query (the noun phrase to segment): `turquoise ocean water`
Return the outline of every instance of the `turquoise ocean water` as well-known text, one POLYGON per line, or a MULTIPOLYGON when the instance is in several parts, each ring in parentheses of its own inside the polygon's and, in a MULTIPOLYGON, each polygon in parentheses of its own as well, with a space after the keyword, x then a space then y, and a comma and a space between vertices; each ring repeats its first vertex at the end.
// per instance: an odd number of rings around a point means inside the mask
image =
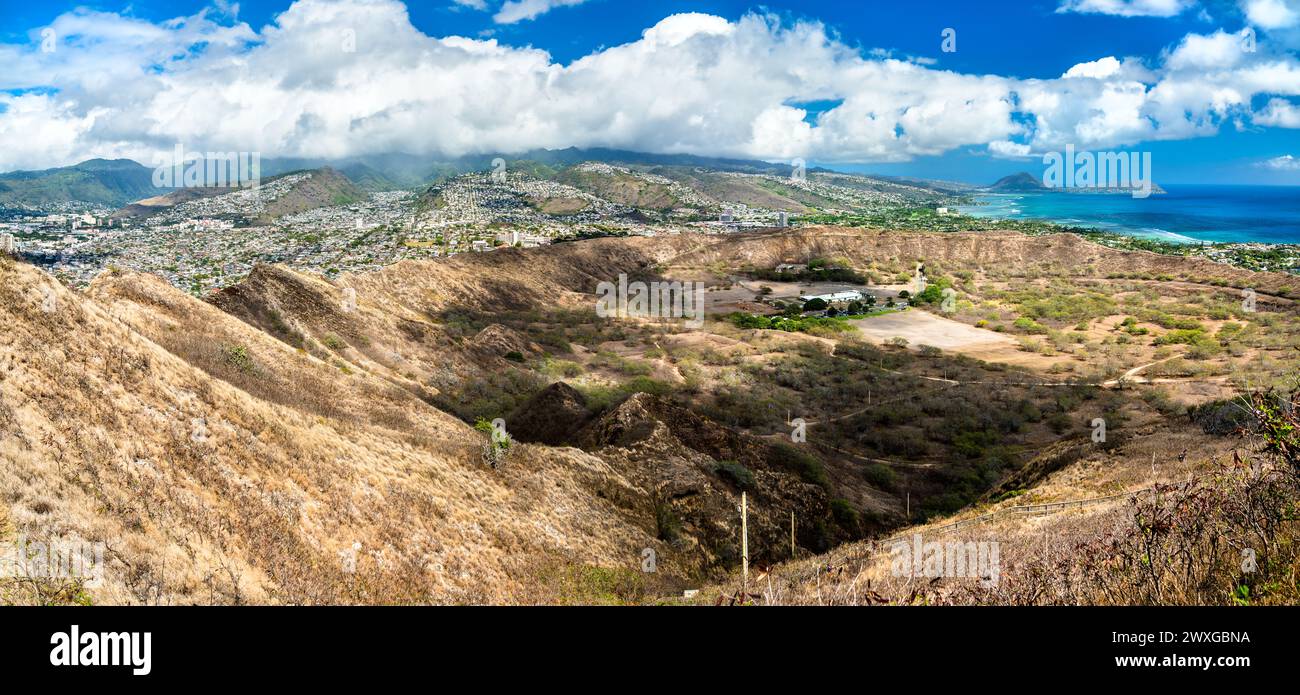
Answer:
POLYGON ((1300 187, 1197 185, 1166 185, 1167 194, 1155 194, 1143 200, 1120 194, 1025 193, 981 194, 974 196, 982 205, 958 207, 961 212, 975 216, 1017 219, 1041 219, 1069 225, 1095 227, 1107 231, 1180 243, 1219 242, 1250 242, 1300 244, 1300 187))

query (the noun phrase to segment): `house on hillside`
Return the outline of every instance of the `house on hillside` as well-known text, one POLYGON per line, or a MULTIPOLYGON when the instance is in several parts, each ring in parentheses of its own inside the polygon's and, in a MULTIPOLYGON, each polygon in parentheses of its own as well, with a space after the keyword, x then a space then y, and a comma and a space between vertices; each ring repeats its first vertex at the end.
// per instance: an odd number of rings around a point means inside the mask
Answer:
POLYGON ((829 304, 844 303, 855 301, 861 301, 864 297, 861 292, 850 290, 826 294, 814 295, 800 295, 799 300, 806 303, 815 299, 821 299, 829 304))

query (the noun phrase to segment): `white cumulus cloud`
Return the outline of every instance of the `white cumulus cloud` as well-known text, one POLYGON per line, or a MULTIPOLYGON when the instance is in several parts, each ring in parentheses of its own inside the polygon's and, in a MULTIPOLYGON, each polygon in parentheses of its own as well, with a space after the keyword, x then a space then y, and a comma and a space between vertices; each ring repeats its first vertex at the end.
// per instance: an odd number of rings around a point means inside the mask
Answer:
POLYGON ((1289 101, 1275 98, 1270 100, 1264 109, 1254 115, 1253 121, 1256 125, 1280 127, 1285 128, 1300 129, 1300 107, 1289 101))
POLYGON ((1007 159, 1022 159, 1032 156, 1032 150, 1028 145, 1009 141, 1002 140, 998 141, 990 142, 987 147, 988 151, 995 157, 1007 159))
POLYGON ((1215 69, 1235 66, 1245 58, 1254 38, 1244 33, 1228 33, 1220 30, 1210 35, 1189 34, 1175 47, 1166 60, 1166 65, 1175 69, 1196 68, 1215 69))
POLYGON ((0 170, 66 165, 89 157, 126 156, 148 164, 178 143, 202 151, 257 151, 267 156, 340 157, 391 152, 434 155, 522 152, 533 148, 595 147, 781 160, 798 157, 830 163, 898 162, 975 146, 1005 158, 1075 146, 1102 150, 1141 142, 1213 135, 1225 123, 1291 127, 1295 107, 1286 99, 1300 96, 1300 64, 1293 55, 1271 49, 1263 36, 1258 53, 1233 53, 1223 32, 1181 40, 1158 65, 1107 55, 1075 66, 1058 79, 1024 79, 941 70, 848 45, 819 23, 752 13, 734 20, 698 13, 668 16, 628 43, 604 48, 564 65, 539 48, 511 46, 494 39, 429 35, 412 25, 405 6, 395 0, 298 0, 263 29, 206 13, 159 23, 79 9, 56 18, 57 49, 43 53, 39 26, 23 41, 0 46, 0 170), (802 104, 831 101, 835 106, 812 115, 802 104), (1255 115, 1250 108, 1255 99, 1275 100, 1255 115))
POLYGON ((1300 24, 1300 3, 1296 0, 1242 0, 1241 7, 1248 21, 1252 24, 1267 30, 1290 28, 1300 24))
POLYGON ((1077 77, 1099 79, 1111 77, 1119 73, 1121 69, 1121 62, 1112 55, 1098 60, 1077 64, 1069 69, 1062 77, 1068 78, 1077 77))
POLYGON ((1266 168, 1281 171, 1300 171, 1300 158, 1287 154, 1261 162, 1260 165, 1266 168))
POLYGON ((507 0, 494 16, 494 21, 503 24, 510 24, 533 19, 558 7, 580 5, 588 0, 507 0))

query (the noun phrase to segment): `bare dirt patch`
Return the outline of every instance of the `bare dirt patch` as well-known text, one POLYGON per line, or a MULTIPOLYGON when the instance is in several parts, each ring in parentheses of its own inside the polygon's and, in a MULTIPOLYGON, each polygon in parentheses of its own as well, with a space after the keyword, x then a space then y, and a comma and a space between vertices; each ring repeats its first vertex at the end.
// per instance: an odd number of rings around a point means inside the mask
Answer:
POLYGON ((1005 335, 975 327, 918 310, 909 310, 849 321, 868 339, 878 344, 895 337, 902 337, 908 341, 909 346, 927 345, 954 352, 978 349, 984 353, 1001 348, 1008 353, 1018 353, 1020 349, 1016 341, 1005 335))

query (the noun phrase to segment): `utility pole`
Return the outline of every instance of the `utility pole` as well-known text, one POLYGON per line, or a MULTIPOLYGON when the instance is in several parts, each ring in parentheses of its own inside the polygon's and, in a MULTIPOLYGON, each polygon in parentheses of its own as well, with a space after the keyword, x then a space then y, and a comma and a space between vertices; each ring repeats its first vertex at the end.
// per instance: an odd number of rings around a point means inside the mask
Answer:
POLYGON ((747 495, 742 491, 741 517, 742 515, 742 578, 741 603, 744 604, 747 595, 748 565, 747 522, 747 495))
POLYGON ((911 521, 910 508, 910 490, 906 494, 906 517, 909 524, 911 521))

